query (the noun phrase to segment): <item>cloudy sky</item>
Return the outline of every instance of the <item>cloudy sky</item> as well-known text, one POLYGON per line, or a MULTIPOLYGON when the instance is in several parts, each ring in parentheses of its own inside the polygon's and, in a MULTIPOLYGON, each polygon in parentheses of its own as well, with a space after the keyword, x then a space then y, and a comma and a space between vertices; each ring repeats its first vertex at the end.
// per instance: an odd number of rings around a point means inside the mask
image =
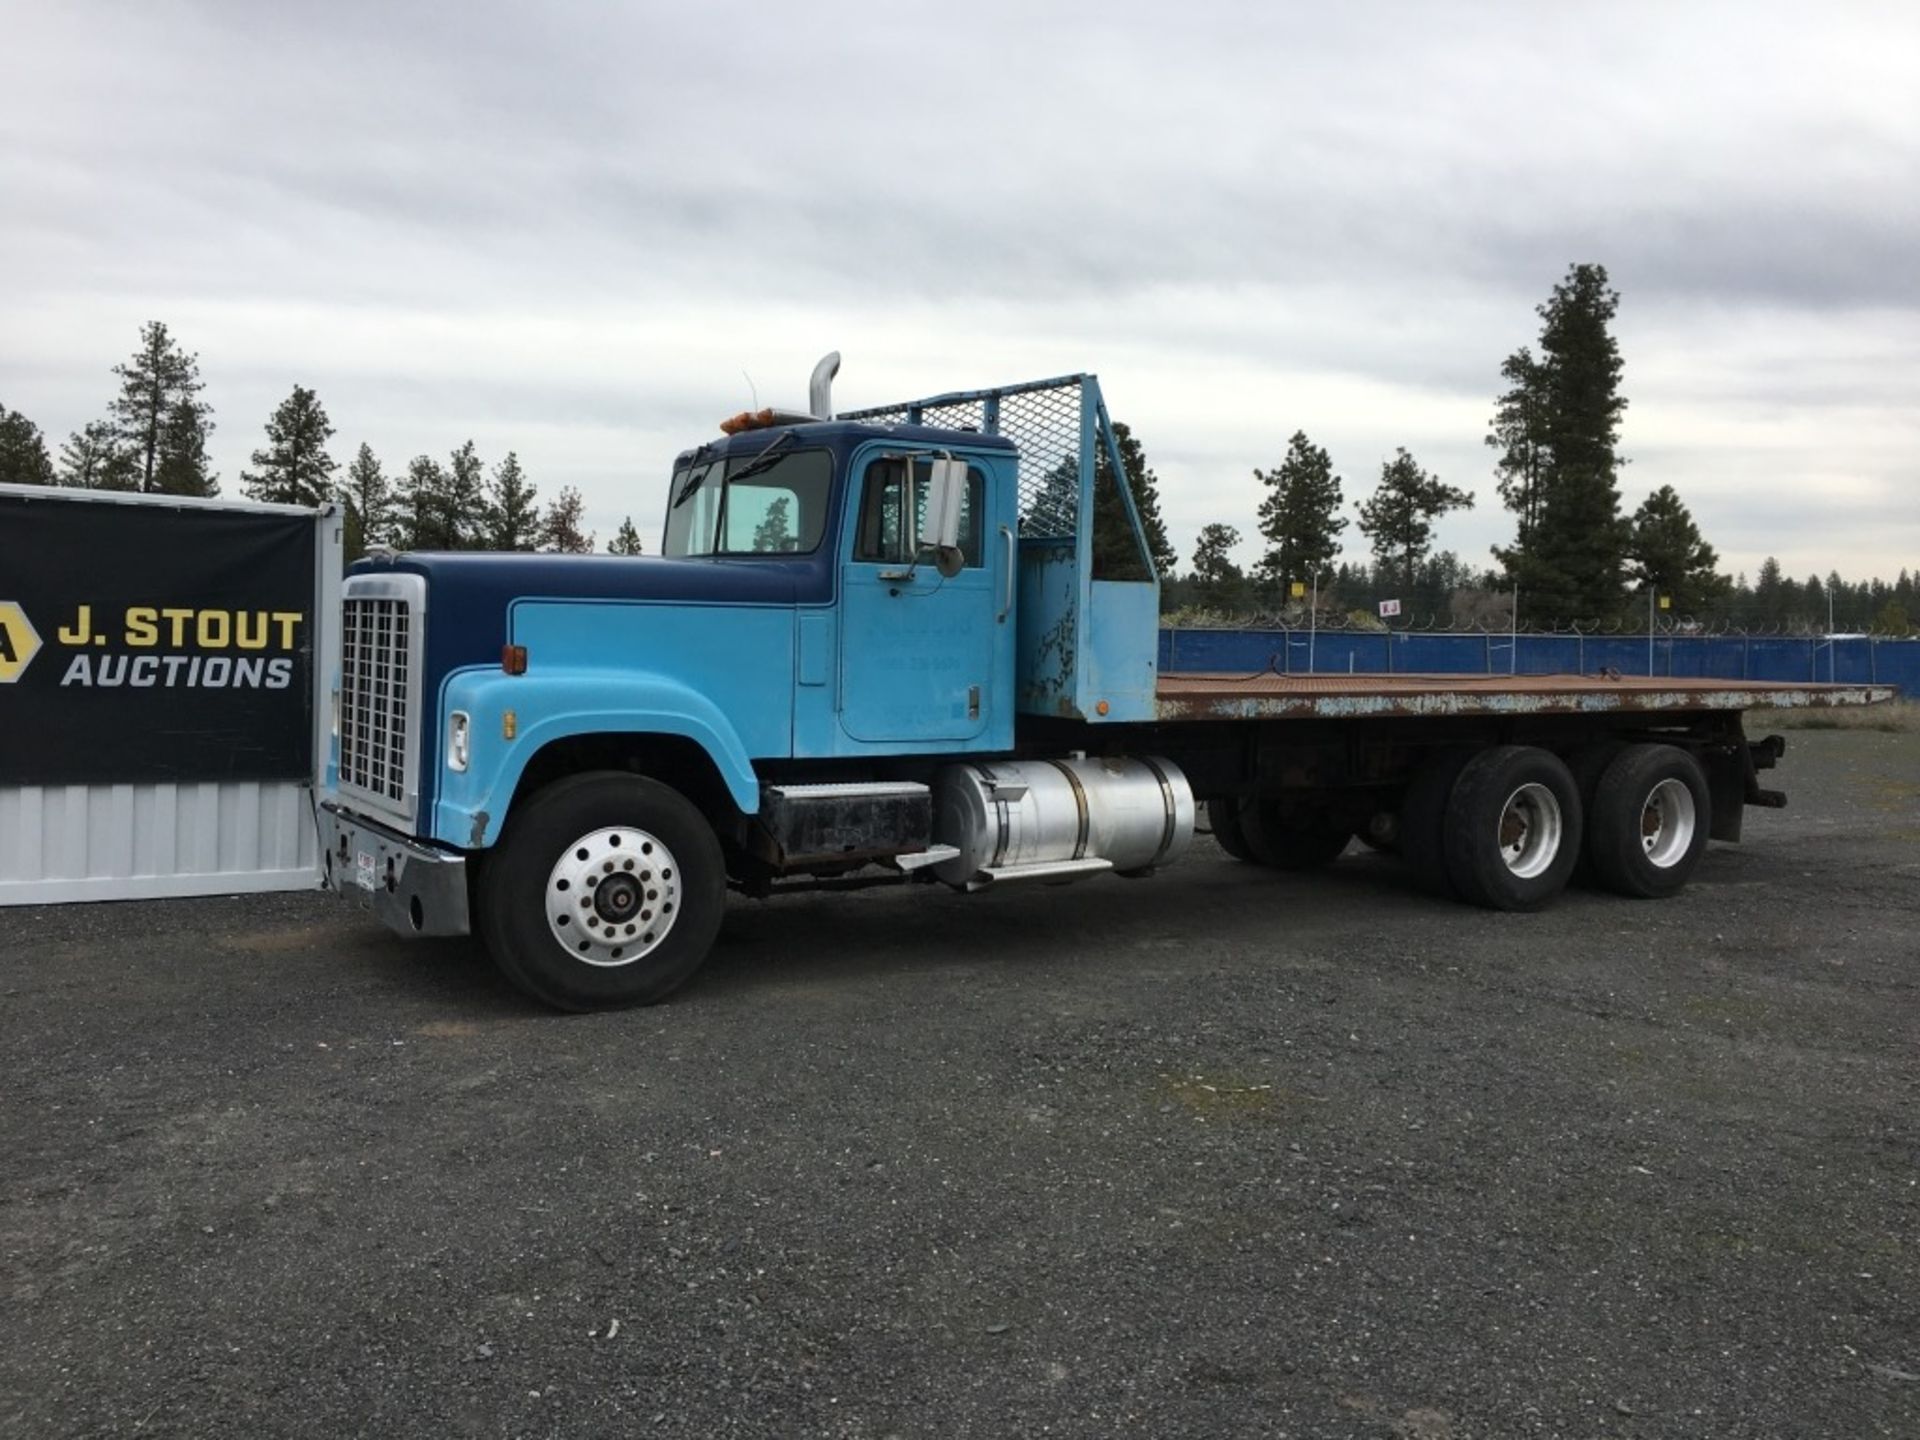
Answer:
POLYGON ((1605 263, 1621 295, 1627 505, 1670 482, 1735 570, 1777 553, 1793 572, 1891 573, 1920 560, 1920 5, 1820 4, 1079 4, 437 4, 0 0, 0 398, 58 440, 102 412, 142 321, 162 318, 199 358, 218 423, 214 459, 230 493, 272 407, 296 382, 316 388, 335 422, 337 459, 368 441, 391 468, 472 437, 491 460, 514 448, 544 492, 575 483, 603 540, 631 512, 655 549, 670 457, 747 402, 801 404, 812 360, 842 350, 841 407, 1089 368, 1146 445, 1183 558, 1208 520, 1253 530, 1254 468, 1275 465, 1296 428, 1329 448, 1356 501, 1398 445, 1481 501, 1443 524, 1441 542, 1476 562, 1509 534, 1482 443, 1503 356, 1538 333, 1533 309, 1573 260, 1605 263))

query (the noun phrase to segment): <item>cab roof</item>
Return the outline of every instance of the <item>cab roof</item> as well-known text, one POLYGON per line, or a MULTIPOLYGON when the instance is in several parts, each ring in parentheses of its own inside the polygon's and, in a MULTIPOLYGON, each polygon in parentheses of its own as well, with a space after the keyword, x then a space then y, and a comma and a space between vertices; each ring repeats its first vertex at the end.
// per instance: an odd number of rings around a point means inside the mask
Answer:
POLYGON ((906 424, 892 425, 860 420, 831 420, 789 425, 766 426, 718 437, 700 446, 681 451, 676 458, 675 469, 703 451, 726 456, 755 455, 782 436, 792 435, 795 443, 843 449, 863 440, 878 439, 933 448, 1015 451, 1015 444, 1005 436, 970 430, 958 430, 906 424))

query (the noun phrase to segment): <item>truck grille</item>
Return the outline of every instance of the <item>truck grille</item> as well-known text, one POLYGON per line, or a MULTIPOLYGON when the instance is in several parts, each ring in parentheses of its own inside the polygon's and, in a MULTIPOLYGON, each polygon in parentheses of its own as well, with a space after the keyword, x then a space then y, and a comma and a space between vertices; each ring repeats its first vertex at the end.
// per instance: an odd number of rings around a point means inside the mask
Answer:
POLYGON ((349 596, 343 603, 342 670, 340 700, 339 783, 404 812, 410 809, 409 764, 409 725, 417 691, 414 609, 406 598, 349 596))

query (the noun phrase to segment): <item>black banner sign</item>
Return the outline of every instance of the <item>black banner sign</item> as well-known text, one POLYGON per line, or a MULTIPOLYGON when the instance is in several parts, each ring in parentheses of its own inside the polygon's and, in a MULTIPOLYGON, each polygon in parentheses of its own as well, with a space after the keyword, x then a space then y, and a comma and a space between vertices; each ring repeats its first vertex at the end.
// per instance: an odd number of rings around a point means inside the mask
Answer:
POLYGON ((0 785, 300 778, 312 774, 315 521, 301 516, 3 495, 0 499, 0 785))

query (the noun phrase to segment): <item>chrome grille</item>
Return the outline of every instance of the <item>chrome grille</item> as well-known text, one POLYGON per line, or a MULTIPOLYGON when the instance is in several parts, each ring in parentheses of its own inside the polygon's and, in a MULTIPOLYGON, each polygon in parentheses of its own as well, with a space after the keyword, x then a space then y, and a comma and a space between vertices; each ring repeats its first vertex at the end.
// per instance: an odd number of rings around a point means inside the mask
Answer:
POLYGON ((415 611, 408 599, 348 595, 343 604, 339 755, 339 783, 405 813, 411 809, 409 729, 417 696, 415 611))

